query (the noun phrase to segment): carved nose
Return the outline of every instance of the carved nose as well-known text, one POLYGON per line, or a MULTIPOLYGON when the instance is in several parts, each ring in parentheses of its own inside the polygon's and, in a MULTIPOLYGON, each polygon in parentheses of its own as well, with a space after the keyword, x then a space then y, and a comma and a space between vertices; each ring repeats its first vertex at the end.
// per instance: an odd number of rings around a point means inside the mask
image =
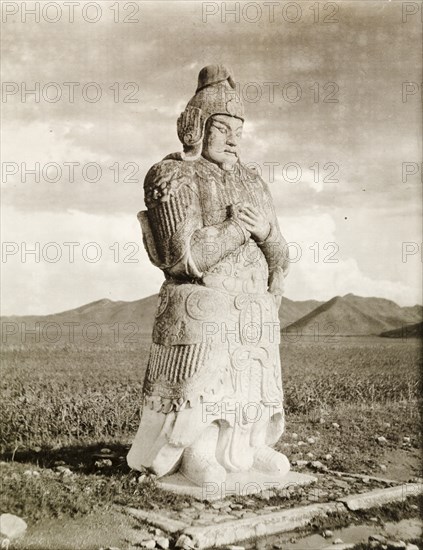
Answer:
POLYGON ((228 135, 226 142, 227 144, 232 146, 236 146, 237 142, 236 137, 232 135, 228 135))

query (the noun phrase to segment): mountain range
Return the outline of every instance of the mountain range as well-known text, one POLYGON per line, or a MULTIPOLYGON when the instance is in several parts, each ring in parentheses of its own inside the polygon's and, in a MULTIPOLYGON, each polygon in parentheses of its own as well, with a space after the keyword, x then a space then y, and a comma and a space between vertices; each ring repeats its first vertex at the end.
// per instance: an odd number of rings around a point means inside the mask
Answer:
MULTIPOLYGON (((313 300, 295 301, 284 297, 279 312, 281 327, 287 332, 293 332, 311 336, 316 333, 349 336, 359 335, 361 336, 378 335, 393 337, 403 337, 405 327, 422 323, 423 307, 419 305, 408 307, 402 307, 390 300, 372 297, 362 297, 351 294, 343 296, 337 296, 326 302, 313 300), (383 334, 393 330, 393 334, 383 334)), ((149 335, 152 331, 158 294, 134 301, 113 301, 106 299, 99 300, 68 311, 42 316, 1 316, 2 325, 6 322, 24 323, 29 328, 37 323, 77 323, 81 325, 91 323, 106 325, 136 323, 141 334, 149 335)), ((418 329, 407 331, 408 336, 419 335, 418 329)))

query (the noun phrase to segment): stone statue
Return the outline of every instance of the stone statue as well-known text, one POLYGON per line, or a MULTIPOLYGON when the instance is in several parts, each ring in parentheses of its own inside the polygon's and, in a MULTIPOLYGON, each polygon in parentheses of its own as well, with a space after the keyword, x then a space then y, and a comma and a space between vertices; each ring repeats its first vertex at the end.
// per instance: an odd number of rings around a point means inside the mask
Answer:
POLYGON ((141 423, 127 458, 130 467, 138 471, 148 469, 160 477, 179 471, 196 486, 208 482, 221 483, 230 472, 262 471, 282 476, 288 473, 290 465, 286 456, 271 449, 284 431, 283 399, 279 350, 280 333, 278 312, 289 262, 286 243, 281 234, 268 186, 255 171, 241 163, 239 146, 244 122, 244 110, 230 71, 222 65, 211 65, 200 70, 197 90, 178 120, 177 129, 184 152, 169 155, 150 169, 144 183, 146 210, 139 213, 144 245, 153 264, 163 270, 165 279, 160 291, 153 331, 153 337, 144 384, 141 423))

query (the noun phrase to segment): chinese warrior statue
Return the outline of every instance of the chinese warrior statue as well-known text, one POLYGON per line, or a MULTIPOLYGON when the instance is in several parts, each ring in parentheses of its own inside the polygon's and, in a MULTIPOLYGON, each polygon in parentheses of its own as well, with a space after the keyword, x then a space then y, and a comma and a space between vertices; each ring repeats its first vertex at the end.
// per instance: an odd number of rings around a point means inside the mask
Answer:
POLYGON ((183 145, 183 153, 170 154, 150 169, 144 183, 146 210, 138 214, 143 234, 143 241, 152 263, 163 271, 165 279, 160 291, 153 332, 153 337, 144 384, 141 423, 127 458, 130 468, 137 470, 149 470, 160 477, 178 471, 197 486, 207 482, 222 483, 231 472, 259 471, 282 476, 288 473, 290 465, 287 457, 272 448, 284 431, 283 398, 279 349, 280 332, 278 312, 289 262, 286 243, 281 234, 268 186, 258 174, 240 161, 240 144, 244 121, 244 109, 230 72, 225 66, 211 65, 200 70, 197 90, 177 122, 178 136, 183 145))

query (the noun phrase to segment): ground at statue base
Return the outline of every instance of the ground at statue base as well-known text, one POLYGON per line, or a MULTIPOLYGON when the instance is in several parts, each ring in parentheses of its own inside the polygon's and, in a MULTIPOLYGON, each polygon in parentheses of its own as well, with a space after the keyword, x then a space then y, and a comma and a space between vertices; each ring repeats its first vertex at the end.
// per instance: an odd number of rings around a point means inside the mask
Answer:
MULTIPOLYGON (((264 507, 250 514, 239 517, 230 516, 214 517, 200 507, 200 521, 186 523, 163 516, 156 512, 125 508, 128 514, 146 524, 164 529, 173 538, 176 548, 201 550, 215 548, 226 548, 245 543, 251 549, 251 542, 262 539, 262 548, 280 548, 281 546, 274 546, 269 538, 284 533, 292 533, 296 530, 304 528, 316 522, 322 526, 333 518, 349 517, 357 511, 381 509, 391 503, 400 503, 404 510, 405 502, 411 497, 418 497, 423 491, 421 483, 409 483, 377 489, 363 493, 353 494, 343 500, 311 504, 284 509, 278 506, 264 507)), ((421 523, 416 520, 411 526, 416 531, 413 536, 409 526, 404 530, 409 539, 418 536, 421 531, 421 523)), ((413 504, 413 519, 418 511, 418 506, 413 504)), ((401 541, 403 546, 395 546, 395 548, 405 548, 405 544, 401 541)), ((235 514, 239 511, 238 507, 230 513, 235 514)), ((222 513, 221 502, 217 510, 222 513)))
POLYGON ((232 496, 244 496, 257 494, 270 489, 276 489, 279 491, 288 490, 297 487, 303 487, 311 484, 317 482, 317 477, 307 474, 291 471, 287 474, 283 476, 254 471, 243 473, 232 473, 228 474, 226 481, 222 483, 205 483, 201 486, 197 486, 181 474, 177 473, 157 480, 157 484, 161 489, 181 495, 189 496, 198 500, 207 501, 216 501, 232 496))

